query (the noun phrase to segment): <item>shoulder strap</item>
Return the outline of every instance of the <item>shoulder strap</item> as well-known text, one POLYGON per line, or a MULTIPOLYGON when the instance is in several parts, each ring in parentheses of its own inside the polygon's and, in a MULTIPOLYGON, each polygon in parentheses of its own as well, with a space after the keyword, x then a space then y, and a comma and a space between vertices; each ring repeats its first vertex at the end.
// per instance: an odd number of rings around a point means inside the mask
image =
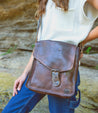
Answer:
POLYGON ((36 41, 34 42, 37 42, 39 29, 41 25, 41 30, 42 30, 42 25, 41 24, 42 22, 42 17, 41 15, 38 21, 37 32, 36 41))

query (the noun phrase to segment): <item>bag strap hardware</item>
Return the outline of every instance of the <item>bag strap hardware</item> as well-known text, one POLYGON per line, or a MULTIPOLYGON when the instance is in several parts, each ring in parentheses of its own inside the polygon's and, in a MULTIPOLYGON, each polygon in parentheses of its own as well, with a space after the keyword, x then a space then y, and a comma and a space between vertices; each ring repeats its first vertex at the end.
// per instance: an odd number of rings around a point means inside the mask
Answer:
POLYGON ((79 43, 78 46, 80 49, 80 53, 83 53, 83 47, 82 43, 79 43))
POLYGON ((58 70, 54 69, 50 70, 52 71, 52 80, 53 86, 58 87, 60 84, 60 79, 59 74, 60 72, 58 70))

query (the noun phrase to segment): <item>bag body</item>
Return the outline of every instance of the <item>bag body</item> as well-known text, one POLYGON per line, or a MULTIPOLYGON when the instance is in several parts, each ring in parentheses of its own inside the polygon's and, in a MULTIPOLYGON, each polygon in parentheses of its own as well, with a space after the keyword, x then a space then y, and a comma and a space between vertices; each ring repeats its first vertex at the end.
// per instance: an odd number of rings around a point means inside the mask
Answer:
POLYGON ((37 41, 34 48, 33 55, 34 58, 31 69, 29 73, 28 79, 26 85, 26 87, 33 91, 44 94, 48 94, 58 96, 64 98, 68 98, 75 94, 75 85, 77 78, 79 63, 80 50, 80 46, 75 46, 75 45, 64 42, 59 41, 45 40, 40 40, 42 41, 37 41))

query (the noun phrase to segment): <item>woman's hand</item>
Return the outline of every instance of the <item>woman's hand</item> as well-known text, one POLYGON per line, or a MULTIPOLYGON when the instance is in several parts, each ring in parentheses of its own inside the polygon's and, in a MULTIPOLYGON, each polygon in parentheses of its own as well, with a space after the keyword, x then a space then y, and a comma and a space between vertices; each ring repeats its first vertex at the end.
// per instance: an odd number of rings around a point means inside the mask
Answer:
POLYGON ((17 90, 20 90, 22 86, 22 85, 24 82, 27 76, 27 74, 31 69, 31 68, 33 61, 33 51, 31 55, 31 56, 27 65, 25 69, 24 70, 23 74, 17 79, 15 80, 13 90, 13 96, 15 96, 15 94, 18 94, 17 90))
POLYGON ((20 90, 22 86, 22 85, 24 82, 26 78, 26 75, 28 75, 23 73, 20 77, 17 77, 19 78, 15 80, 13 88, 13 96, 15 96, 15 94, 18 94, 17 90, 20 90))
POLYGON ((83 56, 83 50, 80 55, 79 61, 83 56))
POLYGON ((82 45, 80 55, 79 61, 83 56, 83 50, 85 43, 83 42, 85 41, 81 42, 81 47, 82 45))

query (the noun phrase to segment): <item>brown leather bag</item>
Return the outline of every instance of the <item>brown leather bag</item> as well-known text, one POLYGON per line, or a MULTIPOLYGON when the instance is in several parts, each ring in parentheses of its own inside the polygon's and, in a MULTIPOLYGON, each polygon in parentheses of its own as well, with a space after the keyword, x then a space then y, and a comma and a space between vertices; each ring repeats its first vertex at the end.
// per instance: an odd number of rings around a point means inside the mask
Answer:
MULTIPOLYGON (((82 47, 82 43, 79 43, 78 46, 76 46, 72 44, 67 43, 59 41, 45 40, 38 41, 36 36, 36 41, 35 46, 33 52, 33 56, 34 58, 31 69, 28 75, 28 79, 26 83, 26 87, 33 91, 44 94, 48 94, 57 96, 65 98, 71 97, 75 92, 75 85, 77 78, 79 63, 80 54, 83 49, 82 47)), ((38 36, 38 32, 40 25, 41 27, 42 17, 40 17, 38 25, 39 25, 37 32, 37 36, 38 36)))
POLYGON ((79 64, 79 60, 81 48, 80 44, 77 46, 76 46, 72 44, 67 43, 59 41, 43 40, 39 41, 38 40, 35 44, 35 47, 33 53, 34 59, 32 65, 31 70, 29 73, 28 79, 26 85, 26 87, 33 91, 40 93, 53 95, 65 98, 71 97, 75 92, 75 85, 77 78, 79 64))

